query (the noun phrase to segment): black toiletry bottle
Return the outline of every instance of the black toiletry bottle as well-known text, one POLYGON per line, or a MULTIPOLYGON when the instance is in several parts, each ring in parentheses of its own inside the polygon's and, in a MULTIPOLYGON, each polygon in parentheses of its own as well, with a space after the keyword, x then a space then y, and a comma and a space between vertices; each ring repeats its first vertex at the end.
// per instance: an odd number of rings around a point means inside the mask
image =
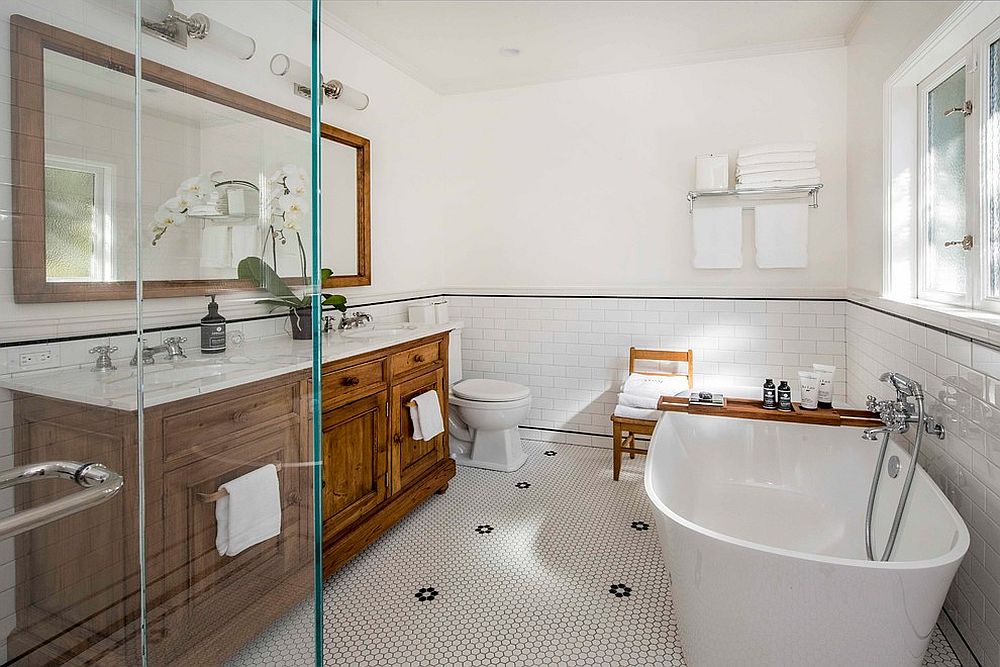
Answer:
POLYGON ((762 407, 765 409, 777 409, 777 398, 775 386, 773 379, 768 378, 763 385, 763 400, 762 407))
POLYGON ((201 350, 203 354, 213 354, 226 352, 226 319, 219 314, 219 308, 214 295, 209 295, 211 300, 208 306, 208 314, 201 321, 201 350))
POLYGON ((782 380, 777 387, 777 409, 780 411, 789 412, 793 412, 791 397, 791 391, 790 387, 786 381, 782 380))

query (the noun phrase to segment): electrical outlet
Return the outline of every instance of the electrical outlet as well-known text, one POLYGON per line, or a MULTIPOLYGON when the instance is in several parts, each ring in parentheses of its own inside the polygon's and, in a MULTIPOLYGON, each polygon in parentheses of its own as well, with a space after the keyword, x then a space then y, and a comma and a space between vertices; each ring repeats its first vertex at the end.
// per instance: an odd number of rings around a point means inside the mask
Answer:
POLYGON ((13 359, 8 359, 9 366, 15 367, 11 370, 20 371, 40 370, 57 367, 59 364, 59 352, 58 348, 49 346, 31 348, 27 350, 22 349, 15 351, 15 355, 13 359))

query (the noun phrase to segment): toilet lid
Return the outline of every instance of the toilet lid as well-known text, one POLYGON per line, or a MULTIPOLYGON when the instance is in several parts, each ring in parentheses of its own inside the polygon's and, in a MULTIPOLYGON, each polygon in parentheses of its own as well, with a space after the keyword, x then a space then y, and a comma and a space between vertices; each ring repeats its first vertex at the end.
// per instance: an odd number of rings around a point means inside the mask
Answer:
POLYGON ((510 382, 487 379, 470 379, 459 382, 452 387, 453 394, 461 398, 482 401, 510 401, 522 399, 530 396, 530 390, 525 386, 510 382))

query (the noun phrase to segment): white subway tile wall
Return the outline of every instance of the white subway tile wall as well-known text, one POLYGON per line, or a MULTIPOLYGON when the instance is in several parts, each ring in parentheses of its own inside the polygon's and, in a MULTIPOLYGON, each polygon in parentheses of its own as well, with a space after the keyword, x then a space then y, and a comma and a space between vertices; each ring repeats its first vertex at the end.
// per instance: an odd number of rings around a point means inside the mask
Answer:
POLYGON ((929 412, 943 423, 948 433, 944 441, 925 437, 920 461, 960 513, 969 527, 972 542, 947 599, 945 608, 979 660, 989 667, 1000 666, 1000 350, 855 304, 847 304, 848 367, 848 399, 851 404, 863 405, 868 393, 887 398, 895 393, 877 378, 886 370, 899 371, 924 384, 929 412))
POLYGON ((521 382, 532 390, 532 408, 525 426, 531 438, 610 447, 610 416, 617 401, 618 389, 627 372, 629 346, 695 351, 696 381, 716 385, 760 386, 765 378, 786 379, 796 388, 799 371, 817 363, 837 365, 836 401, 846 401, 846 353, 845 302, 830 300, 760 300, 744 299, 449 296, 452 318, 463 321, 463 375, 521 382))

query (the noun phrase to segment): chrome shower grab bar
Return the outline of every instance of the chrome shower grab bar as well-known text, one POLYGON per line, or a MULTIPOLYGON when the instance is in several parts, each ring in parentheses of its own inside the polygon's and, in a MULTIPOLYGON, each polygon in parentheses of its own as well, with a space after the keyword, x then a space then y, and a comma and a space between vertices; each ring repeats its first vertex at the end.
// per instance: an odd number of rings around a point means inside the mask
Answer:
POLYGON ((20 511, 0 520, 0 539, 14 536, 103 503, 117 494, 125 484, 122 476, 100 464, 69 461, 51 461, 15 467, 0 473, 0 490, 41 479, 69 479, 84 489, 36 507, 20 511))

